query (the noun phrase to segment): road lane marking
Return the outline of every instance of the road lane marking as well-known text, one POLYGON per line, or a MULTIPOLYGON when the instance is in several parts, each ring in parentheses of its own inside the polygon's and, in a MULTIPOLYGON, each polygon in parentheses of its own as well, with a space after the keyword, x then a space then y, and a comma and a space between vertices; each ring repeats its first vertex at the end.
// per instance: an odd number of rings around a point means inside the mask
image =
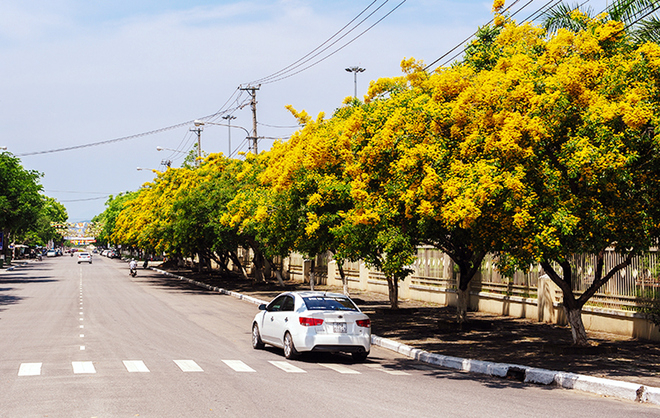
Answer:
POLYGON ((326 363, 317 363, 320 365, 338 372, 342 374, 361 374, 361 373, 357 371, 340 364, 326 363))
POLYGON ((123 361, 124 364, 128 372, 141 372, 145 373, 150 371, 146 366, 143 361, 137 360, 135 361, 123 361))
POLYGON ((197 363, 192 360, 174 360, 174 361, 180 369, 184 372, 203 372, 203 370, 197 363))
POLYGON ((83 338, 84 336, 84 334, 80 334, 80 337, 83 338))
POLYGON ((395 375, 408 375, 410 374, 406 372, 401 370, 389 369, 384 367, 380 364, 364 364, 365 367, 368 367, 388 374, 395 375))
POLYGON ((284 361, 269 361, 269 364, 270 363, 282 370, 288 373, 307 373, 305 370, 301 369, 294 365, 288 362, 284 361))
POLYGON ((94 368, 93 362, 89 361, 74 361, 73 363, 72 361, 73 370, 74 374, 92 374, 96 373, 95 366, 94 368))
POLYGON ((239 360, 222 360, 223 364, 224 363, 235 371, 238 372, 257 372, 243 362, 239 360))
POLYGON ((33 376, 40 375, 41 371, 42 363, 22 363, 19 369, 18 376, 33 376))
POLYGON ((80 346, 80 350, 83 351, 85 350, 85 346, 80 346))

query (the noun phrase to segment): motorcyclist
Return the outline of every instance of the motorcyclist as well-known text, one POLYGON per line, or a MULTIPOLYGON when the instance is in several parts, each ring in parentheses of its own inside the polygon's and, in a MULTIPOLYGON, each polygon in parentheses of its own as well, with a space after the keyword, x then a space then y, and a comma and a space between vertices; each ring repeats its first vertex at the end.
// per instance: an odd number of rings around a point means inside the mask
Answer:
POLYGON ((134 275, 135 275, 137 267, 137 263, 134 258, 130 260, 129 267, 129 274, 134 275))

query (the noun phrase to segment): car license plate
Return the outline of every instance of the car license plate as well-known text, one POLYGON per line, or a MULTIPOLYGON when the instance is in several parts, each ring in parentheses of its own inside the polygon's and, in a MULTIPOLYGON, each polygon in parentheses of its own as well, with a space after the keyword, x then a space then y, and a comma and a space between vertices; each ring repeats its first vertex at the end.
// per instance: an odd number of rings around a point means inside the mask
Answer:
POLYGON ((336 333, 347 333, 347 324, 345 323, 333 323, 333 332, 336 333))

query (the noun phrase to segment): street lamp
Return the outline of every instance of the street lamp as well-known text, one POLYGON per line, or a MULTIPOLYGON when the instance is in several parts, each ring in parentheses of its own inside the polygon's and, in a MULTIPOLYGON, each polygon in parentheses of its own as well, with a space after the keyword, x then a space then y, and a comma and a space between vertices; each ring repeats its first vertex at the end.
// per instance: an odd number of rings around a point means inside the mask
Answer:
POLYGON ((222 117, 223 119, 227 120, 228 126, 228 157, 232 156, 231 155, 231 120, 236 119, 236 117, 231 115, 226 115, 222 117))
POLYGON ((158 171, 158 170, 150 168, 141 167, 137 167, 137 171, 150 171, 154 172, 158 171))
POLYGON ((7 150, 7 146, 0 146, 0 150, 7 150))
MULTIPOLYGON (((195 120, 194 122, 195 126, 214 125, 223 126, 227 126, 230 128, 239 128, 246 132, 247 138, 250 139, 255 139, 250 136, 250 135, 249 131, 245 128, 242 127, 238 125, 225 124, 221 123, 210 122, 199 120, 195 120)), ((232 119, 226 118, 230 121, 232 119)), ((230 154, 228 157, 232 156, 231 155, 231 151, 230 154)), ((230 152, 231 150, 231 144, 230 146, 230 152)), ((232 117, 230 118, 234 118, 236 117, 232 117)))
POLYGON ((352 72, 354 75, 354 97, 357 98, 357 75, 359 72, 363 72, 366 70, 363 68, 361 68, 357 66, 352 66, 354 67, 349 67, 345 69, 348 72, 352 72))

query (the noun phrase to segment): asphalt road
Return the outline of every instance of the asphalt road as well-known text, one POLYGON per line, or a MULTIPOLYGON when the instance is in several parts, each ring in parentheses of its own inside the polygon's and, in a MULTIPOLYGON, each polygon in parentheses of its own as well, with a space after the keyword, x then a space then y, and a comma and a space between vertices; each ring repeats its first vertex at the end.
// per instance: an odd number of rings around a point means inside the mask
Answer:
POLYGON ((250 322, 257 310, 256 306, 141 269, 136 278, 129 277, 126 263, 95 256, 93 264, 77 264, 75 256, 45 259, 11 271, 0 271, 0 417, 212 417, 219 416, 266 417, 303 416, 326 417, 436 417, 440 416, 463 417, 561 416, 582 417, 660 416, 660 407, 595 396, 572 391, 451 371, 429 366, 374 346, 366 364, 354 364, 348 356, 314 355, 295 362, 286 361, 280 349, 253 350, 250 343, 250 322))

